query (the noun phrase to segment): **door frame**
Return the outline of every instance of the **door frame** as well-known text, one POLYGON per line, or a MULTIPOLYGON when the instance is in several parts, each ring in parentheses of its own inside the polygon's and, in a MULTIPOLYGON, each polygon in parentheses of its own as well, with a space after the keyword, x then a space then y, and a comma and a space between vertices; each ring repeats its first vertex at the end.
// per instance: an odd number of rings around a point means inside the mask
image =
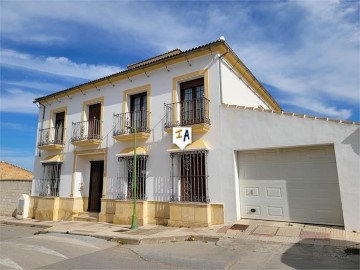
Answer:
POLYGON ((89 192, 88 207, 88 211, 91 212, 100 212, 101 210, 101 200, 103 192, 104 172, 104 164, 105 164, 104 160, 99 160, 97 161, 90 161, 90 167, 89 192), (95 165, 100 165, 98 173, 99 179, 99 183, 95 183, 96 179, 93 178, 94 171, 95 169, 95 165), (95 184, 96 184, 97 190, 93 190, 95 184))

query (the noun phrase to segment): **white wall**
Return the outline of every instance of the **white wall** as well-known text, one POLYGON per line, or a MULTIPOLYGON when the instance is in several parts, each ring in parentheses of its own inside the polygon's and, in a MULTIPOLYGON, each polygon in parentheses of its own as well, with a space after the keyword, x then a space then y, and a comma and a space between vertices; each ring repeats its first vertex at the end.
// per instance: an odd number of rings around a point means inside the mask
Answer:
POLYGON ((262 100, 260 96, 253 91, 251 87, 246 84, 238 72, 231 68, 229 64, 223 59, 221 61, 222 91, 222 96, 223 100, 221 101, 225 104, 253 107, 261 106, 266 109, 270 109, 270 107, 262 100))
POLYGON ((236 221, 240 216, 238 190, 235 181, 237 181, 236 166, 234 162, 234 151, 315 145, 334 144, 344 220, 346 230, 353 230, 360 231, 360 193, 359 142, 359 126, 288 116, 256 111, 222 107, 220 109, 220 119, 223 132, 218 139, 218 143, 211 141, 212 150, 208 156, 217 156, 216 163, 214 159, 209 160, 209 175, 218 182, 210 185, 210 192, 213 200, 225 203, 225 221, 236 221))

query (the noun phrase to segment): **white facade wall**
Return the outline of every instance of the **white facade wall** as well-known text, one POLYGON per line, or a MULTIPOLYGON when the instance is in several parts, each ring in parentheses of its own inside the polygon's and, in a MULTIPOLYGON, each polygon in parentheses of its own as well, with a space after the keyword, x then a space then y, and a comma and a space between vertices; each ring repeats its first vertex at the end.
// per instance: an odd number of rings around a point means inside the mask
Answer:
POLYGON ((221 61, 222 64, 221 67, 222 95, 222 103, 231 105, 235 105, 253 107, 257 108, 261 106, 265 109, 271 109, 261 98, 259 94, 252 90, 251 86, 248 86, 245 81, 239 73, 235 70, 223 59, 221 61))
MULTIPOLYGON (((225 220, 234 221, 240 218, 240 203, 236 151, 264 149, 333 144, 335 152, 344 222, 346 230, 360 230, 360 169, 358 165, 360 161, 359 156, 359 126, 326 121, 267 113, 222 106, 220 110, 220 120, 222 124, 223 133, 218 138, 218 143, 211 149, 211 155, 218 155, 218 162, 209 164, 209 175, 219 181, 219 185, 210 185, 210 195, 214 200, 225 204, 225 220)), ((214 145, 212 141, 209 145, 214 145)))

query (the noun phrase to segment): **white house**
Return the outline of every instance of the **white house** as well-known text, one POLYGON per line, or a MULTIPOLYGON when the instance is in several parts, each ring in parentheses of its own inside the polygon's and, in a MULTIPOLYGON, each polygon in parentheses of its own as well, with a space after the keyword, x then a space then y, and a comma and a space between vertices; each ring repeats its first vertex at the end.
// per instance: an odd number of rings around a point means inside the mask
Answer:
POLYGON ((346 230, 360 231, 359 123, 319 118, 283 112, 279 105, 236 55, 222 37, 214 42, 185 51, 177 49, 144 61, 130 65, 124 71, 58 92, 35 100, 40 106, 38 124, 38 133, 30 214, 36 219, 59 220, 95 219, 121 224, 130 224, 132 214, 133 184, 134 140, 136 127, 137 155, 137 213, 140 224, 166 224, 172 226, 203 226, 235 221, 241 218, 275 220, 321 224, 344 225, 346 230), (192 127, 192 143, 182 151, 172 143, 172 127, 183 126, 192 127))

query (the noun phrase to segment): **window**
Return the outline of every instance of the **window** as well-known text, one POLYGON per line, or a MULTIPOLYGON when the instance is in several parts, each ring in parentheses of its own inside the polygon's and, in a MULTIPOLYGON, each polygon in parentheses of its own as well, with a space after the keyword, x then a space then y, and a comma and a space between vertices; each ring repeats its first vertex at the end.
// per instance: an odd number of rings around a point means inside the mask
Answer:
POLYGON ((49 196, 58 197, 59 195, 59 188, 61 169, 61 163, 43 163, 43 177, 40 181, 40 188, 39 195, 42 196, 49 196))
POLYGON ((203 151, 182 152, 178 153, 171 153, 172 163, 172 188, 173 192, 172 196, 172 200, 178 200, 186 202, 204 202, 208 204, 209 200, 207 188, 208 183, 207 166, 207 151, 203 151))
MULTIPOLYGON (((119 199, 133 199, 133 181, 134 157, 119 157, 120 169, 120 173, 119 177, 120 185, 120 191, 118 195, 119 199)), ((137 177, 136 188, 136 199, 143 200, 147 200, 146 193, 146 168, 147 156, 137 156, 136 161, 136 173, 137 177)))
POLYGON ((101 103, 96 103, 98 104, 89 105, 88 131, 88 135, 87 138, 90 139, 100 139, 101 137, 101 103))
POLYGON ((130 96, 130 114, 129 118, 131 127, 136 127, 137 131, 140 132, 147 132, 147 93, 145 92, 143 93, 142 93, 130 96))
POLYGON ((63 143, 64 132, 64 128, 65 112, 55 113, 55 123, 54 130, 55 128, 54 135, 54 144, 58 144, 62 145, 63 143))
POLYGON ((186 82, 180 84, 180 99, 181 125, 189 125, 194 124, 203 123, 205 119, 205 109, 204 86, 204 78, 198 79, 186 82))

